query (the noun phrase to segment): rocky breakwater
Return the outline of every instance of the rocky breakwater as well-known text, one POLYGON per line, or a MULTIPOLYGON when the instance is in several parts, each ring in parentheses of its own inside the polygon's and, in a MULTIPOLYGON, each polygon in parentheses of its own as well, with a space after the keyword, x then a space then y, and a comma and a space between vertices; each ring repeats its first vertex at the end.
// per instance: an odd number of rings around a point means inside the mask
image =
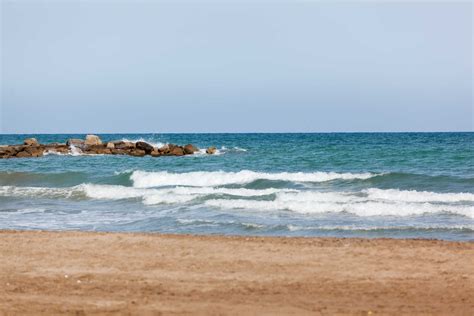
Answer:
MULTIPOLYGON (((17 158, 40 157, 46 154, 50 154, 93 155, 127 155, 140 157, 148 155, 153 157, 168 156, 178 156, 191 155, 200 150, 197 147, 191 144, 183 146, 172 144, 167 144, 159 148, 143 141, 132 142, 120 140, 107 142, 103 142, 97 135, 87 135, 85 139, 70 139, 65 143, 40 144, 35 138, 27 138, 22 145, 4 145, 0 146, 0 158, 17 158)), ((209 154, 215 153, 215 150, 208 150, 215 147, 211 147, 205 151, 209 154)))

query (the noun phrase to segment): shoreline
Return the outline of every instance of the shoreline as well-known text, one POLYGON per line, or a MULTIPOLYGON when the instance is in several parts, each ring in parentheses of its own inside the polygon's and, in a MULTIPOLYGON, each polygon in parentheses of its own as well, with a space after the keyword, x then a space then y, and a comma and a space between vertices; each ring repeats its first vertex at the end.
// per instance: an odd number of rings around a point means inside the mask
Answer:
POLYGON ((74 231, 36 231, 0 230, 0 314, 114 313, 213 314, 397 314, 401 313, 456 314, 470 314, 474 312, 474 275, 471 265, 474 260, 474 242, 425 239, 302 237, 262 237, 215 235, 178 235, 151 233, 82 232, 74 231))
POLYGON ((176 237, 199 237, 224 239, 228 238, 229 239, 253 239, 257 238, 266 239, 285 239, 320 240, 329 241, 333 240, 384 241, 409 241, 460 243, 470 243, 474 245, 474 239, 449 239, 435 238, 413 237, 385 237, 381 236, 371 237, 364 237, 356 236, 352 237, 344 236, 301 236, 297 235, 293 236, 289 235, 244 235, 236 234, 206 233, 168 233, 141 231, 118 231, 98 230, 94 231, 90 230, 62 229, 34 229, 30 228, 20 229, 10 229, 0 228, 0 236, 4 233, 26 233, 31 232, 59 234, 64 233, 95 234, 100 235, 117 234, 135 236, 176 237))

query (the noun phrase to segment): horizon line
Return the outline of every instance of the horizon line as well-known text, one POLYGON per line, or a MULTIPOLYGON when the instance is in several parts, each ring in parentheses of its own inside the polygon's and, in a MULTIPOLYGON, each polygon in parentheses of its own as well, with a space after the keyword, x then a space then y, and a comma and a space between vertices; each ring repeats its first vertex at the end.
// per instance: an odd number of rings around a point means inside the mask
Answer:
POLYGON ((97 135, 106 134, 116 134, 120 135, 129 134, 193 134, 388 134, 429 133, 474 133, 474 129, 470 131, 329 131, 307 132, 300 131, 292 132, 71 132, 49 133, 43 133, 39 132, 31 133, 6 133, 0 132, 0 135, 57 135, 80 134, 99 134, 97 135))

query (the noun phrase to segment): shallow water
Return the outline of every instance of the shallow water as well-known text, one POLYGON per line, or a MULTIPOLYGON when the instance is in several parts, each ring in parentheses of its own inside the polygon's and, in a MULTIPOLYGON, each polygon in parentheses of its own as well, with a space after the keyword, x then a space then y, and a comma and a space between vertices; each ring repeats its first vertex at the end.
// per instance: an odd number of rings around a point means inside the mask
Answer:
MULTIPOLYGON (((154 134, 100 135, 103 140, 144 140, 159 145, 167 143, 192 143, 201 148, 215 145, 219 150, 217 155, 200 154, 182 157, 75 156, 48 155, 42 158, 0 159, 0 228, 19 229, 39 229, 164 232, 171 233, 305 236, 432 238, 455 240, 474 240, 474 133, 331 133, 327 134, 154 134)), ((85 135, 0 135, 0 144, 22 143, 24 138, 34 136, 42 143, 64 142, 69 138, 84 138, 85 135)))

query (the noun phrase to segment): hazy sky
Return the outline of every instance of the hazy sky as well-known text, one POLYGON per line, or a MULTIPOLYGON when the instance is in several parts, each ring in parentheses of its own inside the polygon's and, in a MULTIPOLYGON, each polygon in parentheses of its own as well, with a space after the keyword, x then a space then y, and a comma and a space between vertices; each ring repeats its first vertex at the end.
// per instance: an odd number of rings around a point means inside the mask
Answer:
POLYGON ((203 132, 444 131, 473 131, 472 31, 473 6, 470 2, 420 3, 357 2, 349 3, 309 2, 213 2, 77 1, 1 1, 1 45, 2 61, 1 78, 0 133, 119 132, 203 132))

